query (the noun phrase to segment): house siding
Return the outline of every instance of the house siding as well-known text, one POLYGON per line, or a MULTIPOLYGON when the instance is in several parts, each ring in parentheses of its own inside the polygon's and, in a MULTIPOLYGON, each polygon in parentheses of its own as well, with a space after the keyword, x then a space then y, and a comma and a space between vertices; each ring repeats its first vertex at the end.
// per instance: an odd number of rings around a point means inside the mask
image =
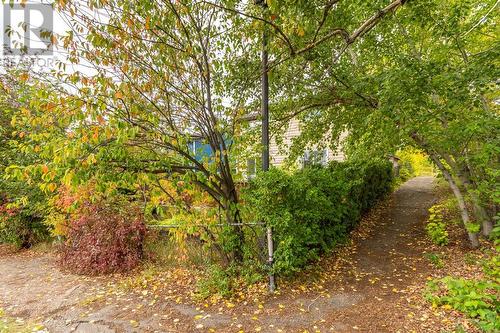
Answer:
MULTIPOLYGON (((299 136, 301 132, 299 119, 292 119, 289 123, 289 125, 285 133, 282 146, 278 146, 275 139, 271 138, 269 149, 271 164, 275 166, 282 166, 287 158, 289 154, 289 150, 292 144, 294 138, 299 136)), ((339 145, 339 148, 335 151, 331 149, 330 145, 327 145, 327 154, 326 159, 328 162, 333 161, 345 161, 345 155, 342 149, 342 145, 339 145)), ((341 142, 347 135, 347 133, 343 133, 341 136, 341 142)), ((328 140, 326 133, 324 139, 324 141, 328 140)))

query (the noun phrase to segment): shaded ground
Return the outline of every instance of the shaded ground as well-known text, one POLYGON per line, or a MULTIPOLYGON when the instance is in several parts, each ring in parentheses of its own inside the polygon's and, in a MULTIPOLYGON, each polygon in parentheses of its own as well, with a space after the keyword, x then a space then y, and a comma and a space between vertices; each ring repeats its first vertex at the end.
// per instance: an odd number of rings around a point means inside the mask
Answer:
MULTIPOLYGON (((241 303, 202 304, 197 307, 179 296, 175 284, 170 287, 168 276, 163 277, 147 288, 133 291, 117 287, 116 277, 98 278, 85 278, 63 273, 55 268, 53 258, 49 256, 12 255, 0 257, 0 305, 8 315, 43 324, 48 332, 208 332, 381 332, 440 332, 435 328, 448 320, 442 311, 430 314, 418 312, 421 307, 414 299, 421 298, 421 292, 416 286, 421 285, 432 269, 423 255, 427 247, 423 227, 428 209, 435 199, 432 189, 433 177, 418 177, 404 184, 385 202, 367 216, 355 236, 354 244, 319 263, 317 272, 306 274, 292 283, 283 283, 280 293, 267 297, 240 295, 241 303)), ((192 277, 176 275, 176 279, 190 281, 192 277)))

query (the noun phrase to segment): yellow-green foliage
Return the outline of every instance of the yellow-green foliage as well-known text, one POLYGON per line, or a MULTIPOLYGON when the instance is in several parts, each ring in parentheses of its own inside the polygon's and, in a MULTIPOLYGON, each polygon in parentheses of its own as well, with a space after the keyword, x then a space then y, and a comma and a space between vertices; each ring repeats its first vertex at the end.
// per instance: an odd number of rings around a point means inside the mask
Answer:
POLYGON ((446 225, 443 219, 443 205, 433 205, 429 210, 430 215, 426 226, 426 230, 429 236, 433 242, 437 245, 447 245, 449 241, 448 238, 448 233, 446 230, 446 225))
POLYGON ((428 158, 426 154, 419 150, 411 148, 407 148, 400 151, 395 155, 400 159, 400 177, 405 180, 414 177, 424 175, 432 175, 434 171, 433 172, 433 167, 428 158))
POLYGON ((21 319, 8 317, 0 307, 0 333, 17 333, 40 332, 49 332, 44 327, 44 326, 39 324, 35 324, 31 322, 27 322, 21 319))

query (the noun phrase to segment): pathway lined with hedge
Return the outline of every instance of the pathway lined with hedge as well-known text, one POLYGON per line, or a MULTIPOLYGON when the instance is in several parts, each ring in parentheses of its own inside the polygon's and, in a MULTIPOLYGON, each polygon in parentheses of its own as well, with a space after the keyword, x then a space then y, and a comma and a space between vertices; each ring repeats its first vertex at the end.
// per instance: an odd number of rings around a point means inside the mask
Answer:
MULTIPOLYGON (((404 184, 385 202, 365 217, 355 237, 355 243, 341 260, 326 259, 321 265, 325 268, 314 291, 306 283, 305 288, 286 289, 283 293, 255 303, 239 304, 230 307, 206 308, 159 299, 153 302, 149 300, 146 292, 144 297, 124 293, 110 300, 103 294, 107 287, 107 278, 84 278, 62 273, 54 268, 53 257, 21 255, 0 257, 0 305, 9 317, 19 317, 29 321, 43 324, 51 332, 229 332, 305 332, 355 332, 404 332, 411 331, 413 322, 421 333, 426 331, 421 321, 408 320, 411 308, 408 304, 412 286, 419 281, 423 281, 431 268, 423 255, 425 248, 425 234, 423 226, 429 208, 434 200, 432 177, 418 177, 404 184), (365 234, 363 228, 372 229, 365 234)), ((429 332, 436 328, 436 323, 429 322, 429 332)))
POLYGON ((390 332, 435 332, 441 318, 427 318, 425 323, 411 314, 418 305, 416 300, 423 296, 420 286, 426 282, 426 278, 432 269, 424 255, 429 245, 424 228, 429 209, 435 201, 434 177, 417 177, 405 183, 385 202, 370 212, 362 221, 353 245, 347 249, 347 257, 322 264, 328 272, 319 278, 325 280, 319 291, 307 293, 301 296, 291 295, 279 298, 275 302, 288 305, 272 321, 282 327, 284 332, 303 332, 305 328, 310 332, 390 332), (330 265, 340 265, 332 269, 330 265))

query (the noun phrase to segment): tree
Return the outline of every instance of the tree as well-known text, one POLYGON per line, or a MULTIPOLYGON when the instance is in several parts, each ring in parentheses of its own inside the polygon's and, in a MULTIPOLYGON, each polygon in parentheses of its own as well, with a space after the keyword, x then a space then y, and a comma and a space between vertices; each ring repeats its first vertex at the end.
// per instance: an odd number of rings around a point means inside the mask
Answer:
MULTIPOLYGON (((88 1, 85 8, 82 4, 59 1, 56 7, 69 20, 72 31, 59 39, 69 52, 68 60, 80 70, 69 75, 65 65, 61 64, 62 71, 53 71, 57 81, 49 80, 58 92, 52 96, 44 96, 32 102, 46 112, 38 118, 57 117, 65 130, 64 135, 51 136, 52 130, 39 129, 33 135, 46 140, 42 154, 51 157, 50 169, 60 181, 74 186, 94 179, 102 190, 135 193, 139 190, 147 190, 145 201, 157 202, 152 211, 159 216, 165 205, 152 197, 163 195, 187 211, 192 212, 192 202, 177 193, 196 188, 210 194, 213 204, 223 209, 226 224, 232 229, 233 255, 241 261, 243 237, 235 177, 235 163, 239 147, 245 138, 240 121, 249 92, 235 94, 239 79, 232 79, 233 67, 244 68, 246 48, 239 33, 226 34, 226 30, 233 29, 238 17, 230 18, 225 12, 211 5, 171 2, 88 1)), ((253 62, 258 73, 258 57, 253 62)), ((34 80, 46 81, 42 75, 34 80)))
POLYGON ((412 145, 426 151, 447 180, 459 204, 463 222, 467 229, 472 246, 477 246, 477 227, 472 221, 466 202, 469 197, 473 203, 476 220, 482 221, 485 235, 491 230, 491 219, 486 217, 486 205, 498 206, 498 192, 490 189, 488 198, 479 198, 476 190, 480 184, 494 186, 491 170, 498 167, 498 160, 494 157, 498 150, 498 119, 495 102, 495 83, 499 69, 493 64, 497 54, 495 47, 493 10, 497 3, 493 1, 460 2, 427 1, 416 3, 409 3, 390 20, 385 20, 347 52, 331 61, 330 50, 316 47, 315 56, 293 65, 304 69, 286 84, 285 93, 276 102, 276 118, 285 120, 298 116, 304 123, 303 135, 296 142, 294 152, 299 152, 305 143, 317 141, 321 132, 330 132, 335 141, 343 130, 349 129, 350 141, 382 155, 394 152, 401 145, 412 145))
MULTIPOLYGON (((255 6, 229 1, 205 2, 161 1, 103 1, 89 0, 84 5, 80 2, 56 1, 55 8, 64 15, 72 29, 66 36, 53 36, 52 41, 60 41, 68 53, 68 63, 60 63, 60 70, 52 72, 54 79, 46 80, 46 74, 35 79, 53 87, 50 94, 42 93, 32 100, 33 107, 43 111, 32 119, 26 119, 25 125, 46 120, 51 128, 37 128, 30 132, 33 146, 41 147, 40 155, 52 159, 48 166, 43 166, 44 189, 53 192, 58 181, 75 186, 93 179, 103 191, 144 192, 146 201, 153 201, 153 192, 158 190, 171 199, 177 201, 164 186, 166 181, 178 188, 197 188, 209 194, 216 206, 223 210, 226 224, 232 228, 233 254, 239 261, 242 257, 243 236, 235 176, 235 165, 246 142, 243 117, 256 108, 259 66, 260 36, 264 25, 272 26, 274 48, 285 45, 286 51, 280 59, 276 58, 274 64, 306 56, 320 45, 328 46, 331 41, 342 48, 353 43, 374 27, 383 17, 403 4, 402 0, 382 5, 382 1, 370 6, 353 3, 350 7, 369 12, 368 19, 350 18, 346 11, 340 11, 337 15, 345 15, 346 28, 336 28, 337 10, 333 11, 339 1, 291 3, 269 3, 269 10, 260 17, 255 6), (293 18, 302 9, 306 25, 296 25, 293 18), (209 147, 210 154, 203 154, 195 149, 209 147), (280 16, 272 14, 280 8, 280 16), (334 37, 342 37, 340 44, 334 37)), ((40 166, 33 166, 26 171, 40 172, 40 166)), ((191 210, 190 203, 184 202, 184 209, 191 210)), ((154 208, 156 212, 162 209, 162 204, 154 208)))

